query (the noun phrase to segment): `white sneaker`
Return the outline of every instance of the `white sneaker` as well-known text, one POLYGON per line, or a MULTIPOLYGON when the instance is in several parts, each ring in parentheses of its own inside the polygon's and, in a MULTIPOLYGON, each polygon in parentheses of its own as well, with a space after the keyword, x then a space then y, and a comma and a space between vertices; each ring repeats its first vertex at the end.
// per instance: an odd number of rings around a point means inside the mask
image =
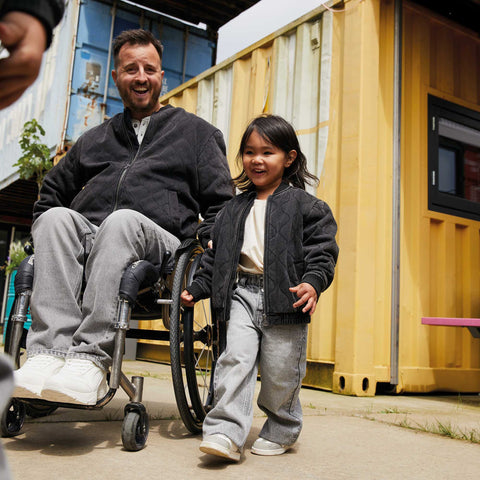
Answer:
POLYGON ((23 366, 14 372, 14 378, 15 388, 12 396, 18 398, 39 398, 45 382, 48 378, 57 373, 65 365, 65 358, 44 354, 39 354, 32 357, 27 358, 23 366))
POLYGON ((200 445, 200 450, 204 453, 210 454, 236 461, 239 461, 240 457, 240 452, 238 448, 226 435, 220 434, 212 434, 204 437, 200 445))
POLYGON ((82 404, 89 405, 95 405, 97 401, 104 397, 108 391, 108 387, 106 381, 106 372, 91 361, 86 359, 71 358, 67 358, 64 367, 55 375, 46 380, 41 395, 43 399, 56 402, 82 404))
POLYGON ((259 437, 254 443, 251 450, 253 454, 264 456, 280 455, 284 453, 293 446, 277 444, 279 443, 272 442, 261 437, 259 437))

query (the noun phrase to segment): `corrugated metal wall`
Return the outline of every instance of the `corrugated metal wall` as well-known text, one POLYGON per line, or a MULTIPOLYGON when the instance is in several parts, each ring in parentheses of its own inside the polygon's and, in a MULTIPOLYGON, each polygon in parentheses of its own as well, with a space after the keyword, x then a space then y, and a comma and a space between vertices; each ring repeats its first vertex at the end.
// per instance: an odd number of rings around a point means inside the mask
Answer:
MULTIPOLYGON (((361 395, 374 395, 378 383, 390 383, 390 349, 392 246, 392 178, 393 60, 394 2, 379 0, 352 1, 345 4, 345 10, 334 14, 333 64, 335 68, 332 77, 329 138, 325 167, 336 179, 336 209, 339 222, 340 259, 337 268, 337 275, 334 334, 334 368, 332 384, 333 391, 344 394, 361 395)), ((320 326, 319 336, 325 331, 323 322, 320 326)))
POLYGON ((403 210, 402 265, 400 343, 401 382, 405 391, 421 391, 440 390, 480 392, 480 340, 473 338, 467 329, 455 327, 437 327, 420 325, 421 316, 462 317, 480 317, 480 222, 434 212, 428 210, 427 94, 431 94, 476 111, 480 111, 480 39, 471 32, 437 17, 418 7, 406 3, 404 11, 404 70, 403 89, 404 93, 402 158, 403 210))

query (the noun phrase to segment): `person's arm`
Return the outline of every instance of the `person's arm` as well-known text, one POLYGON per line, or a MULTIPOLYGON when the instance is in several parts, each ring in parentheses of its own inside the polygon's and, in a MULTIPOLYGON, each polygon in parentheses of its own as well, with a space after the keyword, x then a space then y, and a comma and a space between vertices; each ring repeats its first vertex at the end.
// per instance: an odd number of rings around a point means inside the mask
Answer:
POLYGON ((222 221, 223 210, 217 215, 212 232, 212 239, 211 246, 205 249, 200 262, 199 267, 195 274, 194 278, 191 284, 189 284, 181 295, 184 305, 189 306, 193 306, 194 303, 202 299, 210 297, 212 292, 212 281, 215 255, 217 246, 219 241, 218 234, 219 226, 222 221))
POLYGON ((298 300, 292 304, 294 308, 302 307, 302 312, 312 315, 315 311, 320 293, 326 289, 333 280, 335 267, 338 256, 338 247, 335 238, 337 227, 332 212, 326 203, 320 200, 316 200, 304 220, 304 227, 303 244, 306 267, 301 283, 288 289, 297 296, 298 300))
POLYGON ((207 248, 203 254, 197 271, 191 284, 186 287, 186 291, 190 296, 186 294, 182 296, 186 306, 193 306, 194 303, 204 298, 211 297, 212 287, 213 266, 215 254, 215 246, 212 248, 207 248))
POLYGON ((84 180, 79 160, 82 140, 80 138, 62 159, 49 171, 45 177, 40 191, 39 200, 34 204, 33 217, 33 222, 44 212, 50 208, 60 206, 65 207, 69 207, 73 199, 83 186, 84 180))
POLYGON ((332 213, 328 205, 324 202, 320 200, 316 200, 304 220, 303 245, 306 268, 301 281, 312 285, 316 291, 318 296, 330 285, 334 278, 335 268, 339 250, 335 237, 337 230, 337 226, 332 213))
POLYGON ((203 147, 198 160, 198 170, 200 202, 200 212, 203 218, 198 228, 198 236, 204 248, 212 238, 212 229, 217 214, 221 209, 225 203, 233 197, 233 189, 230 172, 225 154, 225 145, 223 136, 219 130, 216 130, 203 147))
POLYGON ((3 21, 3 16, 10 12, 21 12, 35 18, 43 25, 46 36, 46 44, 44 49, 49 47, 51 43, 53 30, 62 18, 65 10, 65 5, 64 0, 38 0, 34 1, 30 0, 6 0, 1 2, 0 13, 0 21, 3 21))
POLYGON ((8 51, 8 57, 0 59, 0 110, 14 103, 35 80, 40 70, 44 50, 50 45, 54 26, 60 21, 64 11, 64 5, 62 0, 40 1, 34 2, 19 0, 7 0, 2 6, 0 12, 0 40, 2 44, 8 51))

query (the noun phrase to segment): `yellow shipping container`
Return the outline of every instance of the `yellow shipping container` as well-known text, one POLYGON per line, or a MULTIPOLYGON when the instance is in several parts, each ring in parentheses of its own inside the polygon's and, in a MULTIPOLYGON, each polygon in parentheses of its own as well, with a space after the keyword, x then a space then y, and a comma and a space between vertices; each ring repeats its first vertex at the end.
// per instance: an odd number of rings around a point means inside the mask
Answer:
POLYGON ((161 101, 192 111, 219 127, 225 136, 232 173, 238 172, 234 161, 240 138, 247 123, 256 115, 266 111, 284 116, 295 126, 311 169, 321 180, 316 194, 330 204, 338 222, 340 254, 335 281, 322 297, 310 327, 306 384, 352 395, 374 395, 376 391, 423 392, 438 390, 480 392, 480 342, 464 328, 421 325, 422 316, 480 317, 480 199, 476 213, 467 218, 429 209, 429 95, 480 113, 480 41, 475 33, 414 3, 385 0, 351 0, 334 7, 322 6, 165 95, 161 101))

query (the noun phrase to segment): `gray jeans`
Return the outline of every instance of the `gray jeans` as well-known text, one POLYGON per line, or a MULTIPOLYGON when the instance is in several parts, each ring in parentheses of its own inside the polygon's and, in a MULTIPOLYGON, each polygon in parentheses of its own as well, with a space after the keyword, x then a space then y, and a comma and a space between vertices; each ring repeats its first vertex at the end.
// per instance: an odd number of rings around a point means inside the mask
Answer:
POLYGON ((177 238, 138 212, 124 209, 113 212, 97 227, 76 211, 57 206, 45 212, 35 222, 32 229, 35 251, 35 271, 31 302, 32 324, 27 337, 27 352, 29 356, 44 353, 55 355, 89 359, 105 370, 110 366, 114 340, 114 322, 116 314, 118 292, 121 278, 125 268, 136 260, 143 259, 159 264, 166 249, 175 252, 180 243, 177 238), (84 266, 85 238, 91 249, 84 266), (81 302, 81 293, 84 270, 86 283, 81 302))
POLYGON ((226 349, 218 360, 214 376, 215 406, 208 414, 203 425, 203 435, 219 433, 226 435, 239 447, 243 448, 252 424, 253 416, 253 402, 257 375, 259 365, 261 373, 261 388, 257 401, 258 405, 268 416, 260 433, 261 437, 280 444, 292 445, 297 439, 302 427, 302 411, 299 399, 301 384, 306 372, 306 351, 308 324, 265 326, 263 322, 263 289, 253 280, 243 277, 238 283, 233 295, 230 319, 227 325, 227 342, 226 349))

